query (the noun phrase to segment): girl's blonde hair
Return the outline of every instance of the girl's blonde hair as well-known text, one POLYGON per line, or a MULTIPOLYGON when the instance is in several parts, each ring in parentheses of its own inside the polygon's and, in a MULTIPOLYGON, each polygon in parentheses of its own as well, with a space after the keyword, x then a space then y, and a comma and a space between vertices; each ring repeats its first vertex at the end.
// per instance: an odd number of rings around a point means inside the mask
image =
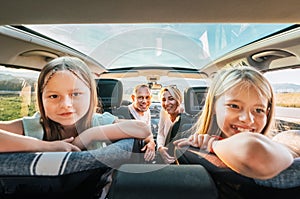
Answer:
POLYGON ((77 130, 78 134, 86 129, 91 127, 92 121, 92 117, 98 105, 97 101, 98 102, 96 86, 94 78, 90 70, 86 64, 80 59, 75 57, 63 56, 65 57, 60 57, 53 60, 46 64, 42 70, 39 76, 37 86, 37 99, 39 111, 41 115, 41 122, 44 128, 45 133, 44 136, 44 140, 55 140, 62 139, 61 132, 62 132, 62 128, 60 124, 48 118, 45 114, 44 106, 42 96, 44 89, 48 82, 53 76, 57 71, 61 71, 66 70, 71 72, 85 84, 90 90, 91 97, 90 98, 90 105, 87 113, 76 123, 77 130))
POLYGON ((264 128, 261 133, 266 135, 273 128, 274 122, 274 112, 275 106, 274 99, 274 95, 272 87, 267 79, 257 70, 252 67, 248 66, 239 66, 241 67, 236 67, 224 69, 220 70, 214 77, 209 87, 204 107, 202 112, 199 118, 194 127, 196 133, 204 134, 219 135, 221 134, 221 130, 219 128, 217 124, 216 119, 214 112, 215 104, 216 100, 227 91, 238 84, 245 83, 254 87, 260 95, 261 97, 265 97, 268 101, 268 109, 267 122, 264 128))

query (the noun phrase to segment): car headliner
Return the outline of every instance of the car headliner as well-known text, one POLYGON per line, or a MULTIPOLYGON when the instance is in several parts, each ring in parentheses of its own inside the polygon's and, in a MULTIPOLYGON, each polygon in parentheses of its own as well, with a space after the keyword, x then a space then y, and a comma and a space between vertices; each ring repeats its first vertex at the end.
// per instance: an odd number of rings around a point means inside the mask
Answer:
MULTIPOLYGON (((300 5, 297 0, 286 0, 282 6, 282 1, 276 0, 271 2, 258 0, 249 1, 231 0, 227 0, 225 4, 223 0, 213 0, 207 1, 189 0, 185 1, 177 0, 170 1, 166 0, 157 1, 133 0, 124 1, 120 0, 110 1, 104 1, 92 0, 88 1, 82 0, 75 0, 71 2, 67 0, 54 0, 50 1, 44 0, 38 1, 26 0, 20 1, 12 0, 10 1, 5 1, 1 3, 2 10, 0 16, 0 24, 4 25, 37 24, 52 24, 93 23, 192 23, 284 23, 296 23, 300 21, 299 9, 300 5)), ((33 62, 25 57, 33 53, 29 50, 36 48, 30 38, 27 42, 26 46, 14 41, 11 51, 15 53, 16 49, 20 49, 19 57, 9 55, 9 51, 11 43, 7 42, 2 46, 6 50, 2 56, 0 62, 4 64, 16 65, 38 69, 46 63, 37 59, 33 62), (21 54, 23 52, 27 53, 21 54)), ((61 52, 62 46, 51 48, 53 49, 40 48, 39 55, 46 53, 45 58, 49 57, 47 53, 56 51, 57 55, 61 56, 62 52, 78 56, 86 60, 94 72, 101 73, 106 70, 101 63, 71 49, 65 49, 61 52)), ((215 71, 206 70, 206 74, 211 74, 215 71)), ((176 70, 171 74, 176 76, 176 70)), ((38 40, 38 44, 44 42, 38 40)), ((154 74, 159 73, 158 69, 154 74)), ((0 38, 0 42, 5 41, 0 38)))
POLYGON ((245 23, 243 22, 262 23, 296 23, 300 21, 300 14, 299 16, 300 5, 297 0, 288 0, 284 1, 276 0, 269 1, 253 0, 249 1, 231 0, 184 0, 186 1, 178 0, 129 0, 125 1, 121 0, 104 1, 94 0, 75 0, 71 1, 67 0, 42 0, 38 1, 26 0, 11 0, 1 2, 0 24, 4 25, 11 24, 40 24, 63 23, 142 23, 155 22, 159 23, 178 22, 206 22, 210 23, 215 22, 219 23, 234 22, 245 23))

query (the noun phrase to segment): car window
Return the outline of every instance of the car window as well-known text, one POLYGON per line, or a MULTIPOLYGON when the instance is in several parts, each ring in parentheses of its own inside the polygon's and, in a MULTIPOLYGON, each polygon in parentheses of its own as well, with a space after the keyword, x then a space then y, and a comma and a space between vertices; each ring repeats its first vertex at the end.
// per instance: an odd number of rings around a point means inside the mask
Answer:
POLYGON ((235 49, 265 37, 288 27, 293 24, 267 24, 245 23, 138 23, 134 24, 58 24, 36 25, 26 25, 26 27, 66 45, 92 57, 106 68, 111 69, 131 67, 153 66, 195 68, 200 69, 206 64, 235 49))
POLYGON ((24 69, 20 69, 8 68, 0 65, 0 95, 1 99, 0 108, 0 120, 5 121, 15 119, 26 116, 31 116, 36 110, 36 104, 35 87, 39 72, 24 69))
MULTIPOLYGON (((182 78, 174 78, 165 76, 161 76, 159 80, 160 81, 154 82, 156 83, 162 86, 162 87, 170 85, 176 85, 181 92, 184 93, 185 89, 192 86, 203 86, 208 84, 208 82, 206 79, 202 79, 182 78)), ((133 78, 121 78, 120 80, 123 84, 123 100, 127 100, 131 101, 131 96, 134 86, 141 83, 148 83, 148 80, 144 77, 135 77, 133 78)), ((159 102, 159 94, 160 88, 152 88, 152 101, 155 102, 159 102)))
POLYGON ((269 80, 274 88, 276 103, 276 116, 279 122, 279 129, 285 130, 292 129, 300 129, 300 100, 299 102, 300 96, 300 68, 294 69, 286 69, 274 71, 266 72, 265 75, 269 80))

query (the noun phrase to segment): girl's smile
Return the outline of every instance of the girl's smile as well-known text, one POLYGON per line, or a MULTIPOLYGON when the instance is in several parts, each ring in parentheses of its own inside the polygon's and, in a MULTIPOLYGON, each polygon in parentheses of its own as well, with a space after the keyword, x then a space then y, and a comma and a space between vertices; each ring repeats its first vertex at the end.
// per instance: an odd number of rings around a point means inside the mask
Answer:
POLYGON ((247 127, 241 127, 237 125, 231 125, 231 126, 235 131, 236 129, 236 133, 243 132, 254 132, 255 130, 251 128, 247 127))

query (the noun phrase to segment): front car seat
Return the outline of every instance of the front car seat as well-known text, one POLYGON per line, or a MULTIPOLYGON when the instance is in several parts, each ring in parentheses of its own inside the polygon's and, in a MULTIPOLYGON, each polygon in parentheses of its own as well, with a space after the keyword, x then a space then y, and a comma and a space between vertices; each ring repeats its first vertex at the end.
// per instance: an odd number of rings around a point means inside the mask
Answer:
POLYGON ((102 105, 102 112, 108 112, 112 113, 113 110, 119 107, 120 107, 122 101, 123 93, 123 86, 122 82, 116 79, 96 79, 97 91, 98 98, 102 105))

